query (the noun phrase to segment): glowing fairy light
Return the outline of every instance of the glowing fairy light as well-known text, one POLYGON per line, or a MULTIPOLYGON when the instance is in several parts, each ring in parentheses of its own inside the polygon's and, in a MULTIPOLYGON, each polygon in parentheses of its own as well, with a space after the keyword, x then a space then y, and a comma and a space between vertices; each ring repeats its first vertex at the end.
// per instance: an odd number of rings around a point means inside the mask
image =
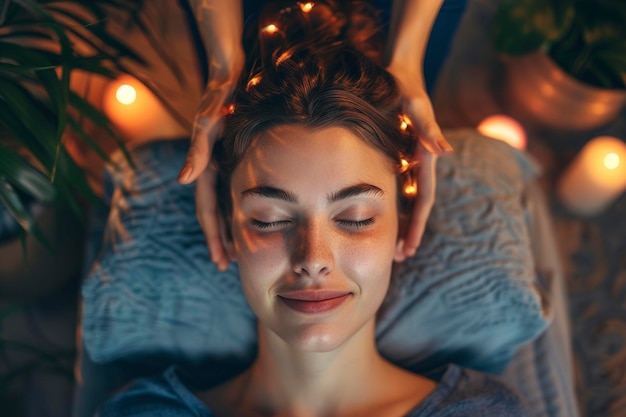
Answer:
POLYGON ((235 110, 235 105, 231 103, 227 108, 227 113, 229 114, 233 114, 235 110))
POLYGON ((298 3, 302 12, 305 13, 309 13, 312 9, 314 7, 314 3, 312 2, 307 2, 305 3, 298 3))
POLYGON ((123 103, 121 104, 129 105, 135 102, 137 97, 137 93, 134 87, 128 84, 124 84, 119 86, 116 91, 115 96, 118 102, 123 103))
POLYGON ((399 116, 400 122, 400 127, 402 131, 406 131, 407 129, 411 124, 411 122, 407 115, 402 114, 399 116))
POLYGON ((408 161, 406 159, 402 158, 401 159, 400 161, 401 165, 400 169, 401 173, 407 172, 406 171, 409 169, 410 165, 408 161))
POLYGON ((255 86, 259 84, 261 80, 261 76, 259 75, 252 77, 247 84, 246 89, 247 90, 251 89, 250 88, 255 86))
POLYGON ((278 27, 274 24, 269 24, 262 29, 262 32, 266 33, 273 34, 279 31, 278 27))
POLYGON ((276 61, 275 65, 278 66, 282 63, 292 57, 292 52, 288 51, 284 51, 276 60, 276 61))
POLYGON ((409 196, 415 196, 417 193, 417 185, 414 180, 411 180, 405 184, 403 191, 404 195, 409 196))
POLYGON ((604 165, 607 169, 612 170, 613 170, 617 169, 620 165, 620 159, 618 154, 614 152, 612 152, 607 154, 604 158, 604 165))

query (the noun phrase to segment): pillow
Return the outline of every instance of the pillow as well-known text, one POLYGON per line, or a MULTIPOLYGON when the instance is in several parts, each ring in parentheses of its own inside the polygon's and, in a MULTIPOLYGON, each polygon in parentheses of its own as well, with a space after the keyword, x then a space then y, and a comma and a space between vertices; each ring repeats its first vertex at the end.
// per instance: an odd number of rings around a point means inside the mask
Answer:
MULTIPOLYGON (((536 169, 523 155, 504 143, 480 136, 475 130, 459 130, 446 133, 456 152, 451 156, 439 159, 437 198, 422 244, 416 255, 395 268, 391 287, 379 315, 377 338, 381 353, 395 363, 418 372, 429 373, 450 362, 484 371, 499 372, 519 346, 537 337, 547 326, 549 320, 536 284, 525 211, 521 201, 524 184, 536 175, 536 169)), ((121 169, 108 171, 114 188, 102 249, 83 285, 83 335, 85 347, 94 362, 105 362, 121 359, 142 360, 156 358, 182 363, 196 363, 223 358, 241 362, 253 360, 256 350, 255 318, 244 300, 235 265, 220 273, 211 262, 203 235, 196 220, 193 186, 181 186, 176 181, 177 172, 186 157, 187 141, 154 142, 132 152, 137 170, 131 170, 121 156, 115 157, 121 169)))

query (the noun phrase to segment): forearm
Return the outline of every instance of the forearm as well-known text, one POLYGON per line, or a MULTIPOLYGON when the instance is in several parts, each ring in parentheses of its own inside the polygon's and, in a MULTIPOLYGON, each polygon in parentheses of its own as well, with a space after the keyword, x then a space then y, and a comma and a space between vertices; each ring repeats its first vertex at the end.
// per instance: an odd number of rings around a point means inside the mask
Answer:
POLYGON ((231 80, 233 73, 239 71, 239 66, 243 64, 244 53, 242 43, 243 19, 243 9, 241 0, 188 0, 194 14, 206 52, 209 71, 209 82, 222 82, 231 80))
POLYGON ((389 66, 394 66, 406 68, 417 76, 423 83, 423 65, 424 55, 432 27, 444 0, 393 0, 392 19, 387 47, 386 62, 389 66))

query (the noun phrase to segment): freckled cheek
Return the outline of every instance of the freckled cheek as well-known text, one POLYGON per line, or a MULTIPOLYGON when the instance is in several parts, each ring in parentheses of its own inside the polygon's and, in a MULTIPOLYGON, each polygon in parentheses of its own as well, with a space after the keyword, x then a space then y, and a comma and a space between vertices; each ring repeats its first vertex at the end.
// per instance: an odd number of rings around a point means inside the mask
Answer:
POLYGON ((269 234, 260 234, 241 226, 233 225, 233 239, 236 253, 237 261, 242 277, 252 275, 254 279, 261 279, 261 277, 268 275, 276 275, 271 272, 284 267, 288 259, 284 237, 279 234, 267 235, 269 234))
POLYGON ((352 242, 348 245, 344 245, 342 260, 343 268, 350 271, 348 274, 352 275, 362 281, 368 281, 368 286, 370 281, 373 281, 375 285, 384 284, 390 275, 395 246, 395 239, 391 239, 387 236, 383 236, 378 238, 364 239, 356 242, 352 242))

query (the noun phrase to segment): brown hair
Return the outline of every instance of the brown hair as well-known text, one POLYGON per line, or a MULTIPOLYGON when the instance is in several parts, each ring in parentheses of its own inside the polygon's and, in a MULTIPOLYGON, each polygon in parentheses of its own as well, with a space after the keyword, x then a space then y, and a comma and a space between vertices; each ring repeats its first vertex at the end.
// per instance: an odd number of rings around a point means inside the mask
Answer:
MULTIPOLYGON (((376 13, 370 5, 362 1, 316 1, 310 11, 306 11, 306 3, 273 2, 262 11, 258 24, 250 26, 245 47, 247 60, 240 83, 234 94, 233 111, 226 116, 223 137, 216 147, 216 160, 218 164, 218 190, 222 213, 230 215, 231 207, 229 186, 231 174, 243 157, 252 140, 267 130, 280 125, 297 124, 314 129, 335 126, 345 127, 387 156, 401 173, 401 158, 412 161, 415 144, 411 129, 401 129, 401 106, 400 95, 394 79, 381 65, 383 45, 382 33, 376 21, 376 13)), ((401 210, 411 204, 401 193, 401 210)))

